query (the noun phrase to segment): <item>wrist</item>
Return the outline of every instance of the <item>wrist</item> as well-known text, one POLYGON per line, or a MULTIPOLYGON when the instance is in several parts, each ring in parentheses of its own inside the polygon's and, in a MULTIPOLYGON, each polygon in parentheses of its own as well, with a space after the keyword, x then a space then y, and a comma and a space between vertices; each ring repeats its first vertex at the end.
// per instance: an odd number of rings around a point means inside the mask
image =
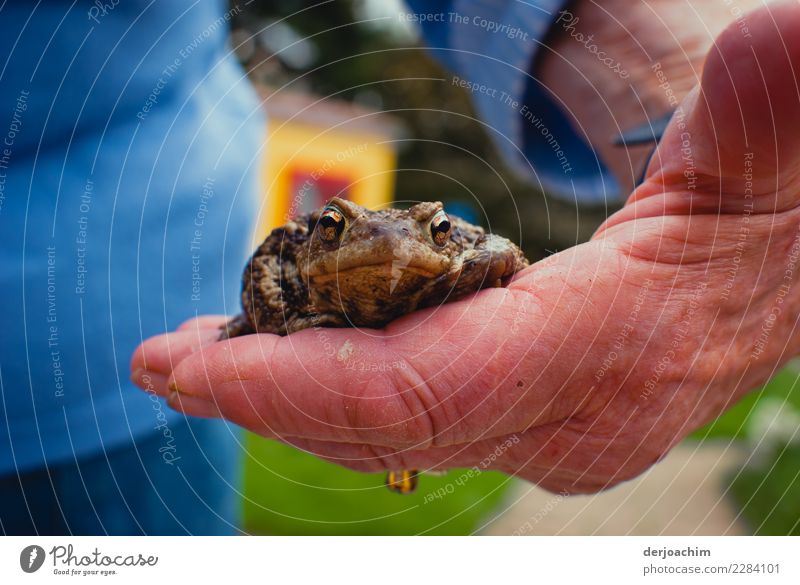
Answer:
MULTIPOLYGON (((646 4, 637 0, 608 0, 601 6, 591 0, 579 0, 556 16, 550 46, 543 51, 538 73, 546 86, 563 101, 560 105, 579 134, 590 142, 599 158, 617 179, 624 196, 630 192, 640 176, 652 150, 652 145, 625 148, 611 145, 611 137, 655 118, 660 118, 675 108, 690 90, 699 82, 705 57, 715 38, 736 16, 725 3, 691 2, 687 4, 673 0, 652 0, 646 4)), ((758 5, 757 0, 743 0, 737 4, 743 9, 758 5)))

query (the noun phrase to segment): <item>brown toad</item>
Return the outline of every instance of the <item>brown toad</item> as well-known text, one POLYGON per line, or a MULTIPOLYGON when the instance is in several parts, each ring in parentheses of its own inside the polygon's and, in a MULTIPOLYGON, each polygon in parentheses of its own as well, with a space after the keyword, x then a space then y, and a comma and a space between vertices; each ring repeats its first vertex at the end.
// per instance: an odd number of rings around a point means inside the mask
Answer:
MULTIPOLYGON (((259 332, 285 335, 310 327, 381 327, 398 317, 418 309, 456 300, 486 287, 498 286, 529 263, 518 247, 505 238, 485 233, 482 228, 445 213, 441 202, 422 202, 407 210, 389 209, 371 211, 344 199, 333 198, 324 208, 309 214, 301 216, 274 230, 257 249, 245 268, 242 289, 243 313, 225 325, 221 339, 259 332)), ((415 489, 418 475, 415 470, 389 471, 386 482, 391 491, 409 493, 415 489)))
POLYGON ((441 202, 422 202, 406 210, 388 208, 373 212, 341 198, 333 198, 324 208, 301 216, 274 230, 258 248, 245 268, 242 289, 243 313, 228 323, 222 339, 258 332, 285 335, 310 327, 381 327, 398 317, 418 309, 456 300, 485 287, 497 286, 528 264, 518 247, 503 237, 485 233, 482 228, 445 213, 441 202))

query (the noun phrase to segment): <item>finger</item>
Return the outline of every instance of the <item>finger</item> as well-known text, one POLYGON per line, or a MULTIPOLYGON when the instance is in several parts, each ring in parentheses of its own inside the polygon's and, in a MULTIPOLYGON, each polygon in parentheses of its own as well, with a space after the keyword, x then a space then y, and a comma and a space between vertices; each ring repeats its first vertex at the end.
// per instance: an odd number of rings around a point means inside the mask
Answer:
POLYGON ((227 323, 230 319, 230 317, 223 315, 201 315, 199 316, 188 320, 181 324, 177 329, 179 331, 199 329, 219 329, 227 323))
POLYGON ((396 450, 380 446, 319 441, 284 436, 278 440, 324 460, 358 472, 375 473, 390 470, 412 469, 422 471, 466 468, 459 477, 463 482, 485 471, 496 470, 525 479, 553 492, 582 493, 593 493, 610 487, 639 474, 655 461, 651 455, 645 464, 632 456, 610 468, 598 453, 595 436, 565 431, 561 425, 547 425, 527 432, 467 444, 421 450, 396 450))
MULTIPOLYGON (((247 429, 265 438, 278 441, 330 462, 361 472, 378 472, 383 470, 412 468, 425 470, 447 468, 471 465, 480 460, 495 447, 496 439, 469 444, 423 450, 397 450, 379 446, 308 439, 279 434, 259 428, 247 429)), ((222 414, 215 402, 171 391, 166 402, 172 408, 188 416, 211 418, 221 418, 222 414)))
POLYGON ((375 473, 389 470, 414 469, 422 472, 464 468, 457 480, 464 482, 485 471, 496 470, 525 479, 553 492, 572 493, 594 493, 613 486, 638 475, 656 461, 660 452, 643 446, 632 449, 625 445, 603 443, 604 447, 598 450, 597 437, 593 432, 576 432, 560 424, 544 425, 526 432, 467 444, 421 450, 399 450, 373 445, 340 443, 291 437, 271 437, 327 461, 358 472, 375 473), (615 451, 624 450, 622 456, 615 451))
POLYGON ((167 393, 168 379, 168 375, 160 374, 155 372, 151 372, 142 368, 133 369, 130 380, 142 389, 149 393, 163 396, 167 393))
POLYGON ((467 300, 408 315, 381 331, 348 329, 305 330, 285 338, 269 335, 247 336, 212 345, 184 359, 172 374, 177 391, 216 402, 225 417, 248 428, 313 439, 417 449, 463 443, 490 436, 498 436, 567 416, 580 406, 593 387, 585 370, 574 378, 575 356, 591 350, 597 324, 591 319, 574 320, 586 299, 563 294, 565 272, 541 266, 537 273, 543 289, 556 291, 545 300, 533 294, 532 276, 518 279, 507 289, 487 290, 467 300), (574 382, 576 390, 561 393, 567 381, 574 382))
POLYGON ((731 24, 717 40, 706 61, 698 107, 692 112, 690 122, 703 132, 698 154, 700 164, 723 177, 733 179, 738 185, 742 180, 745 156, 753 153, 755 190, 771 194, 775 192, 776 176, 794 175, 800 149, 800 95, 798 91, 800 72, 800 4, 793 0, 763 7, 742 17, 747 24, 747 32, 742 30, 739 21, 731 24))
MULTIPOLYGON (((280 441, 326 461, 357 472, 366 473, 377 473, 401 470, 415 470, 421 474, 461 469, 452 481, 460 486, 487 471, 501 471, 511 476, 519 477, 533 483, 546 490, 564 495, 596 493, 611 486, 607 480, 584 476, 578 478, 575 473, 566 473, 550 466, 509 464, 497 460, 493 455, 503 442, 493 441, 482 444, 459 446, 423 451, 414 451, 405 453, 383 452, 385 448, 366 445, 356 445, 325 442, 294 438, 280 441)), ((419 490, 424 490, 422 483, 419 490)))
POLYGON ((168 333, 150 338, 141 344, 135 351, 131 360, 132 381, 145 390, 152 391, 161 396, 168 395, 167 379, 176 365, 186 357, 197 351, 202 347, 217 342, 221 331, 214 329, 191 329, 168 333))

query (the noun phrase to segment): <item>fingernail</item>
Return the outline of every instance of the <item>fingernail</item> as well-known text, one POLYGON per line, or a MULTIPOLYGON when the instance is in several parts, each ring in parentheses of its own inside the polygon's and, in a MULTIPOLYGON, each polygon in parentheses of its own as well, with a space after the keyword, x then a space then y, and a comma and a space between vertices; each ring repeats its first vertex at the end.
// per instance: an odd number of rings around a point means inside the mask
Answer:
POLYGON ((167 388, 170 393, 177 393, 183 396, 192 396, 191 393, 187 393, 184 388, 179 388, 176 381, 173 377, 169 382, 167 388))
POLYGON ((137 368, 131 373, 130 380, 137 385, 144 389, 152 388, 153 383, 153 379, 154 373, 149 371, 144 368, 137 368))
POLYGON ((130 379, 132 382, 138 385, 142 385, 143 379, 147 372, 144 368, 136 368, 131 372, 130 379))
POLYGON ((156 394, 164 397, 167 393, 167 378, 165 375, 150 371, 143 368, 137 368, 132 373, 130 379, 135 384, 143 390, 147 392, 156 394))
POLYGON ((203 399, 187 396, 174 392, 168 397, 167 404, 173 409, 188 415, 193 416, 209 418, 222 418, 221 413, 216 405, 203 399))

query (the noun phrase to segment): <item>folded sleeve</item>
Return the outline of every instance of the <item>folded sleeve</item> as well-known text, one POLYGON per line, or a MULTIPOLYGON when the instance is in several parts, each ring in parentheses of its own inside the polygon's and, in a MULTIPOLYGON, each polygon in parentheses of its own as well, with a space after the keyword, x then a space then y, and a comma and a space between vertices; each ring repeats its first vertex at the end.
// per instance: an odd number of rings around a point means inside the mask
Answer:
POLYGON ((430 52, 454 75, 448 81, 463 88, 471 94, 476 109, 492 139, 510 167, 549 194, 564 199, 593 204, 620 200, 621 194, 617 182, 590 146, 586 137, 575 130, 559 105, 559 97, 550 92, 537 75, 536 66, 537 53, 546 50, 546 38, 557 25, 559 14, 568 5, 568 0, 536 0, 525 2, 514 0, 406 0, 409 11, 403 18, 418 25, 430 52))

